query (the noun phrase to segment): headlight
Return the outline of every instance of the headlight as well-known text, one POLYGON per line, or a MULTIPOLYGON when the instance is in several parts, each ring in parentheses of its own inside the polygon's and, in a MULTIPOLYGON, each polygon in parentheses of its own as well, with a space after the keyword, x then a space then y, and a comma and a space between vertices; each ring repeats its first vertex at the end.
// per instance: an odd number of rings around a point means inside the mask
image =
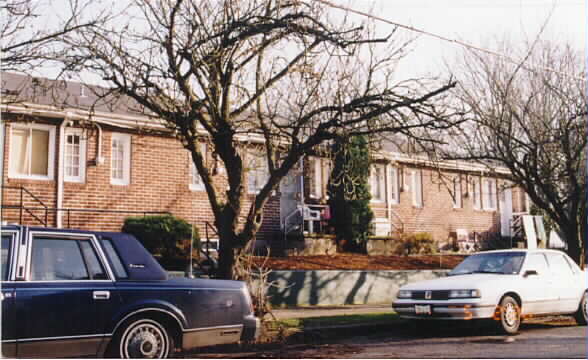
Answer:
POLYGON ((406 290, 400 290, 399 292, 398 290, 397 297, 398 299, 402 299, 411 298, 412 296, 412 291, 406 290))
POLYGON ((471 290, 472 289, 469 289, 465 290, 450 290, 449 294, 449 298, 480 298, 481 294, 479 290, 475 289, 471 290))

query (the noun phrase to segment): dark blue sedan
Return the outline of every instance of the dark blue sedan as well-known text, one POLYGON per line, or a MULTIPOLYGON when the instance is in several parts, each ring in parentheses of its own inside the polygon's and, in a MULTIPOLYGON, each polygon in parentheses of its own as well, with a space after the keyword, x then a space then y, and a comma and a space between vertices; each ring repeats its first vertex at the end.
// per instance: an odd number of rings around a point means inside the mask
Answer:
POLYGON ((2 357, 77 357, 84 356, 134 358, 163 358, 172 356, 175 350, 254 340, 259 333, 259 320, 254 316, 250 295, 245 284, 237 281, 181 278, 168 279, 166 272, 133 236, 126 234, 12 226, 2 227, 1 254, 2 357))

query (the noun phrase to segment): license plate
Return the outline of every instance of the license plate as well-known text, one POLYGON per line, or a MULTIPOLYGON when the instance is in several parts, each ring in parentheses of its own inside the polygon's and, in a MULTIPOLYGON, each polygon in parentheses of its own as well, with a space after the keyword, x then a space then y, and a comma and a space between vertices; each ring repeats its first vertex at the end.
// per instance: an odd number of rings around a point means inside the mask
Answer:
POLYGON ((421 315, 422 314, 431 315, 431 306, 429 305, 415 305, 415 314, 421 315))

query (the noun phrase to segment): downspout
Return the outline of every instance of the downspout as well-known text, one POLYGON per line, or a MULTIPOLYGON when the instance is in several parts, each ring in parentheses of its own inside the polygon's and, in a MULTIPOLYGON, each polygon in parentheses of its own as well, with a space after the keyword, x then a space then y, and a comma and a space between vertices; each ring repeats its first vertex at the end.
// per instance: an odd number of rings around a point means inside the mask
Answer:
POLYGON ((390 165, 391 164, 387 163, 385 165, 385 182, 387 209, 387 213, 388 221, 390 228, 390 234, 392 231, 393 226, 392 221, 392 206, 391 201, 392 203, 391 194, 391 189, 393 188, 394 184, 391 183, 390 174, 391 170, 390 165))
POLYGON ((98 131, 97 147, 96 152, 95 163, 96 165, 100 165, 104 163, 104 159, 101 154, 102 152, 102 129, 98 122, 94 122, 94 125, 97 127, 98 131))
POLYGON ((63 206, 64 180, 64 164, 65 142, 66 142, 65 135, 65 128, 69 125, 71 125, 71 113, 67 111, 59 129, 59 142, 58 165, 57 183, 56 220, 56 227, 61 228, 63 227, 63 218, 61 210, 63 206))

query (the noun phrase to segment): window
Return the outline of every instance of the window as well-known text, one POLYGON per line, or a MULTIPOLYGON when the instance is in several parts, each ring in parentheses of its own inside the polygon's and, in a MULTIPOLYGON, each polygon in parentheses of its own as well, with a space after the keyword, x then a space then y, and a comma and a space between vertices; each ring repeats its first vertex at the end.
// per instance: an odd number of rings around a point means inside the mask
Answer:
POLYGON ((81 250, 76 240, 66 239, 42 238, 36 237, 33 238, 31 280, 36 281, 83 280, 89 280, 90 278, 88 271, 85 265, 81 250))
POLYGON ((10 260, 12 256, 11 252, 12 242, 12 236, 8 235, 2 235, 1 240, 0 248, 1 256, 0 268, 2 281, 8 281, 8 275, 10 260))
POLYGON ((82 131, 79 129, 67 129, 65 133, 65 148, 64 171, 65 171, 64 178, 65 181, 74 182, 84 182, 85 173, 86 145, 86 140, 82 138, 82 131))
POLYGON ((328 183, 331 171, 331 163, 329 159, 317 157, 309 157, 309 163, 311 175, 310 178, 310 197, 318 199, 322 198, 326 195, 325 191, 328 183))
POLYGON ((29 125, 13 124, 11 128, 9 167, 9 176, 12 178, 19 178, 49 180, 53 179, 54 148, 55 138, 55 127, 46 125, 35 124, 29 125))
POLYGON ((118 185, 126 185, 130 184, 130 172, 131 150, 131 136, 127 134, 112 134, 111 161, 111 184, 118 185))
POLYGON ((253 194, 258 193, 261 189, 266 183, 269 177, 269 174, 266 160, 264 156, 260 154, 256 154, 248 153, 248 165, 247 169, 248 187, 248 193, 253 194))
POLYGON ((556 276, 556 277, 560 276, 564 277, 574 275, 569 263, 566 260, 563 255, 559 254, 548 254, 548 260, 552 275, 556 276))
POLYGON ((482 202, 484 210, 496 210, 497 199, 496 184, 496 179, 484 179, 482 183, 482 190, 483 200, 482 202))
POLYGON ((422 207, 423 205, 422 186, 422 171, 420 170, 412 170, 412 179, 413 201, 413 206, 418 207, 422 207))
POLYGON ((400 203, 399 202, 399 187, 398 168, 394 167, 390 167, 390 174, 389 178, 390 184, 390 197, 391 203, 396 204, 400 203))
POLYGON ((481 208, 480 184, 479 178, 473 178, 471 182, 472 189, 471 193, 473 205, 474 210, 480 210, 481 208))
POLYGON ((372 166, 371 170, 370 185, 370 190, 372 197, 373 202, 385 202, 385 166, 382 164, 377 164, 372 166))
MULTIPOLYGON (((205 187, 201 177, 198 172, 196 166, 195 166, 190 153, 188 153, 190 166, 190 181, 189 186, 190 190, 197 191, 204 191, 205 187)), ((207 148, 206 143, 200 143, 200 150, 206 164, 207 154, 207 148)))
POLYGON ((110 262, 113 266, 113 269, 116 277, 120 279, 128 278, 127 272, 118 254, 114 248, 113 244, 111 239, 102 239, 102 243, 104 251, 110 262))
POLYGON ((108 279, 104 269, 100 262, 96 253, 89 240, 80 240, 79 243, 82 253, 87 265, 87 268, 90 273, 90 278, 96 280, 104 280, 108 279))
POLYGON ((462 208, 462 197, 461 180, 461 176, 457 175, 453 180, 453 190, 452 194, 453 198, 453 208, 462 208))
POLYGON ((547 275, 548 273, 548 265, 545 256, 542 254, 530 254, 527 261, 526 268, 528 270, 535 270, 540 275, 547 275))

